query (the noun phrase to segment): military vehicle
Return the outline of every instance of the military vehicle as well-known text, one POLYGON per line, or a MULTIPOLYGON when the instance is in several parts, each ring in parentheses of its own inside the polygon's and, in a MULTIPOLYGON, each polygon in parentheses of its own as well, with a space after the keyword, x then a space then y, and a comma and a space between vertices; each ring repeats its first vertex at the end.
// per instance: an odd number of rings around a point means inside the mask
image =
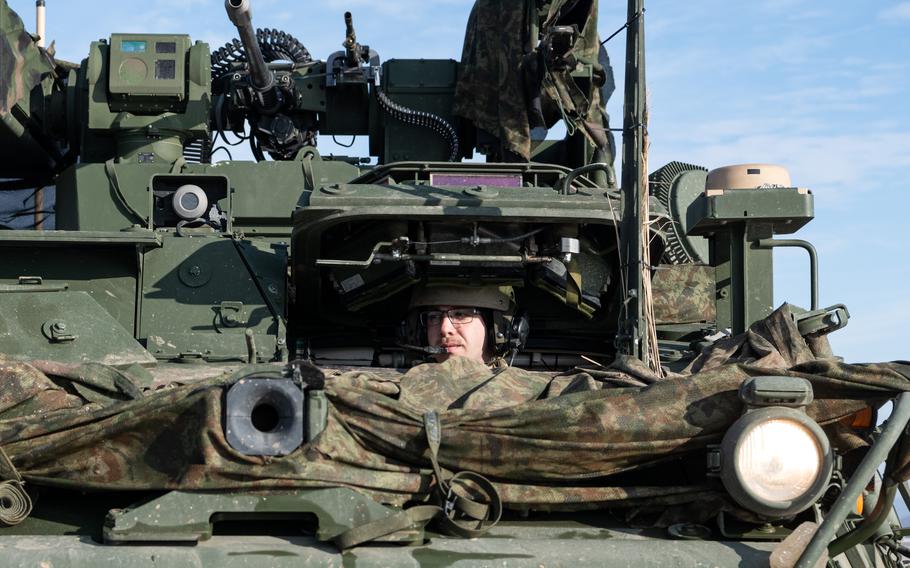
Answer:
POLYGON ((899 363, 847 365, 832 354, 826 336, 848 323, 846 306, 818 307, 815 250, 805 241, 788 238, 813 218, 813 197, 777 165, 749 164, 711 170, 677 161, 647 173, 643 2, 627 3, 623 126, 611 127, 604 106, 613 89, 610 62, 596 29, 597 1, 475 2, 461 60, 383 59, 357 37, 352 14, 339 18, 340 50, 319 61, 286 31, 253 28, 249 0, 226 0, 225 9, 240 38, 216 50, 183 34, 116 33, 93 44, 80 64, 57 60, 0 0, 0 190, 55 186, 56 229, 0 231, 0 555, 5 566, 134 565, 712 565, 897 566, 908 553, 892 506, 907 477, 910 367, 899 363), (500 358, 491 367, 460 356, 436 363, 420 315, 408 310, 414 289, 438 285, 511 289, 515 304, 488 319, 489 346, 500 358), (773 248, 798 247, 809 252, 811 306, 772 306, 773 248), (321 155, 316 135, 368 136, 368 158, 321 155), (239 140, 249 145, 256 161, 217 161, 218 146, 239 140), (613 131, 622 134, 622 180, 615 175, 613 131), (547 141, 538 134, 561 121, 564 138, 547 141), (878 426, 877 411, 890 402, 891 414, 878 426))

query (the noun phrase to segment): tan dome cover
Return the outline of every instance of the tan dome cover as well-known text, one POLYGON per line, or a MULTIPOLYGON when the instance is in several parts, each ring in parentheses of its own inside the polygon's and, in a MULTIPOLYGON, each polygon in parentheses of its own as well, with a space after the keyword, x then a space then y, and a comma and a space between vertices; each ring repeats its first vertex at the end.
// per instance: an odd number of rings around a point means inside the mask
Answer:
POLYGON ((750 189, 762 187, 793 187, 788 170, 782 166, 773 164, 752 163, 727 166, 714 169, 708 173, 706 183, 706 190, 741 189, 750 189))

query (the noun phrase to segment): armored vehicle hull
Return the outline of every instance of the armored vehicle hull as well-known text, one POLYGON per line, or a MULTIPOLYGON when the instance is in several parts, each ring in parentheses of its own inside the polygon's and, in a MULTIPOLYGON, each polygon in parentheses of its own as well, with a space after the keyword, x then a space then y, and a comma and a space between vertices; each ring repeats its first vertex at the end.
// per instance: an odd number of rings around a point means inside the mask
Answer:
POLYGON ((216 50, 183 34, 119 33, 93 43, 80 64, 62 62, 27 33, 19 17, 0 0, 0 143, 15 150, 0 155, 0 190, 54 186, 55 229, 0 231, 0 553, 8 565, 443 565, 814 565, 828 556, 848 566, 896 566, 903 534, 891 507, 910 472, 904 433, 910 414, 910 368, 901 363, 849 365, 832 354, 827 336, 848 324, 847 307, 818 305, 817 258, 811 243, 790 237, 815 217, 814 196, 773 164, 746 164, 715 169, 674 161, 649 174, 642 1, 627 4, 623 125, 612 128, 604 106, 613 89, 612 67, 597 31, 597 1, 475 2, 461 59, 382 59, 356 36, 353 14, 345 12, 342 49, 319 61, 290 33, 253 27, 249 0, 226 0, 225 9, 240 38, 216 50), (772 250, 798 247, 810 253, 809 309, 774 304, 772 250), (367 136, 369 157, 322 155, 319 135, 367 136), (243 141, 256 161, 215 160, 217 150, 243 141), (622 177, 616 177, 614 130, 622 135, 622 177), (565 137, 542 141, 538 132, 563 123, 565 137), (889 421, 878 425, 877 411, 892 401, 889 421))

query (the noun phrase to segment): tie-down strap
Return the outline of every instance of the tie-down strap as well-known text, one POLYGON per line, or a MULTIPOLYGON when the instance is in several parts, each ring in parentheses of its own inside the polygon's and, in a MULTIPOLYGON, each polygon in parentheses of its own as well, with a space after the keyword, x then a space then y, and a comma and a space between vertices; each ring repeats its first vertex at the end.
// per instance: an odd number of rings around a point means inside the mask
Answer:
POLYGON ((470 538, 481 535, 497 523, 501 517, 502 507, 501 499, 492 483, 480 474, 464 471, 453 475, 442 469, 438 462, 438 456, 441 439, 441 428, 437 412, 427 412, 423 418, 440 505, 421 505, 402 510, 391 516, 354 527, 335 537, 332 541, 342 550, 392 535, 397 532, 423 528, 429 522, 435 519, 441 532, 448 535, 470 538))
POLYGON ((32 501, 23 486, 24 482, 12 462, 1 447, 0 450, 0 526, 11 526, 19 524, 27 518, 32 510, 32 501))
POLYGON ((440 514, 441 509, 433 505, 422 505, 403 510, 394 515, 354 527, 342 533, 332 540, 339 549, 343 550, 387 536, 397 532, 422 527, 433 518, 440 514))
POLYGON ((502 503, 497 491, 491 482, 483 476, 474 472, 464 471, 451 475, 444 471, 439 464, 438 455, 441 442, 441 426, 438 415, 435 411, 429 411, 423 416, 431 463, 436 477, 438 493, 442 503, 442 514, 438 518, 439 527, 444 533, 467 538, 479 536, 488 530, 499 521, 502 511, 502 503))

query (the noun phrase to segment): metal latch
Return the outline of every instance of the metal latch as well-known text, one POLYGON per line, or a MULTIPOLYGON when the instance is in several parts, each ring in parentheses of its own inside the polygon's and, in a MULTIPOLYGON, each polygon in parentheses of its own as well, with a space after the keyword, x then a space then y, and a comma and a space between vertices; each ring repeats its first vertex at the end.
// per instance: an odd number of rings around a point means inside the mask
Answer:
POLYGON ((43 281, 41 276, 18 276, 18 285, 42 285, 43 281))
POLYGON ((177 362, 182 363, 194 364, 197 363, 203 363, 205 362, 203 353, 199 351, 190 349, 185 351, 180 352, 177 358, 177 362))
POLYGON ((42 326, 42 331, 44 334, 51 342, 58 343, 74 341, 77 337, 63 320, 47 320, 42 326))
POLYGON ((706 457, 707 475, 712 476, 719 476, 720 474, 722 461, 721 456, 721 449, 720 445, 708 445, 706 457))
POLYGON ((794 320, 801 335, 806 336, 812 335, 817 336, 825 335, 842 328, 847 325, 849 318, 849 312, 844 304, 837 304, 826 308, 793 315, 794 320))

